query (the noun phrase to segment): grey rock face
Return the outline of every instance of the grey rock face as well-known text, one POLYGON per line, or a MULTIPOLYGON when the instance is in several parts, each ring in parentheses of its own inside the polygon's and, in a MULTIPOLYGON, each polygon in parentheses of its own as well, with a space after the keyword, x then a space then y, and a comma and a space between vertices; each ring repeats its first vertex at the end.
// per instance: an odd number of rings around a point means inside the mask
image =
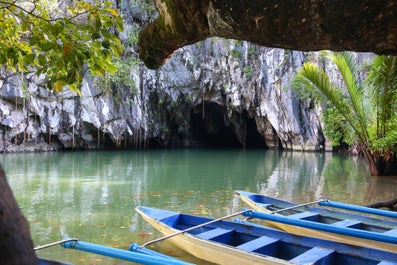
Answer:
MULTIPOLYGON (((246 42, 215 38, 178 50, 166 64, 158 70, 149 70, 141 64, 131 67, 129 74, 132 86, 128 87, 122 84, 107 91, 100 88, 94 77, 87 76, 81 87, 82 97, 66 89, 61 94, 46 90, 44 78, 31 74, 23 77, 2 72, 0 84, 0 152, 35 151, 43 151, 73 149, 142 148, 161 146, 177 146, 181 147, 202 146, 220 146, 227 145, 239 147, 278 148, 297 150, 322 150, 330 148, 323 134, 320 118, 321 109, 308 100, 297 99, 289 84, 297 68, 301 66, 308 54, 302 52, 260 47, 246 42)), ((309 56, 320 56, 317 52, 309 56)), ((333 71, 331 65, 328 71, 333 71)))

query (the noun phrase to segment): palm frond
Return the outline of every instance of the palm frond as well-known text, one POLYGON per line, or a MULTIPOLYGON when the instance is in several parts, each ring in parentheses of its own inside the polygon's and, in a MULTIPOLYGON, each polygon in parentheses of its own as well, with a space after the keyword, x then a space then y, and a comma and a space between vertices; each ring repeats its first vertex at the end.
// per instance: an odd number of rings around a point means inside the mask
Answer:
POLYGON ((357 118, 353 110, 346 100, 340 88, 337 88, 330 80, 324 69, 320 69, 316 64, 310 62, 306 62, 300 70, 299 70, 294 78, 292 83, 294 87, 303 87, 318 95, 320 94, 323 98, 327 99, 340 113, 344 117, 348 123, 356 133, 360 140, 367 143, 367 134, 362 132, 361 124, 357 122, 357 118))
POLYGON ((373 60, 373 64, 368 76, 367 81, 373 92, 371 96, 374 113, 376 115, 377 125, 376 129, 378 138, 386 136, 388 130, 386 125, 388 121, 396 117, 397 85, 397 59, 393 56, 378 56, 373 60))
POLYGON ((332 54, 331 58, 336 65, 343 78, 347 90, 347 94, 351 104, 350 105, 353 109, 352 114, 355 116, 359 126, 359 129, 367 141, 369 137, 367 129, 368 127, 367 120, 368 122, 368 115, 366 115, 366 109, 365 111, 363 96, 364 98, 364 91, 359 85, 357 68, 353 58, 351 54, 346 52, 341 53, 332 54))

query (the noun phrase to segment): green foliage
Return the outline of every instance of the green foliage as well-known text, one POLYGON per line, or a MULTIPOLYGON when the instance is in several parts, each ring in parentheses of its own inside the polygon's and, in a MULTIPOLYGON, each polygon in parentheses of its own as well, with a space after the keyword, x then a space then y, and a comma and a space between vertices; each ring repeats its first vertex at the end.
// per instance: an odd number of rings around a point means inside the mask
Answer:
POLYGON ((244 66, 243 68, 243 72, 244 72, 247 78, 251 78, 253 75, 253 71, 251 66, 244 66))
POLYGON ((341 88, 332 83, 325 71, 316 64, 311 62, 304 63, 302 69, 298 72, 293 80, 293 86, 299 90, 306 89, 318 100, 327 100, 340 114, 347 125, 352 129, 357 140, 368 145, 367 121, 363 101, 363 90, 357 86, 356 71, 351 67, 352 59, 350 55, 346 53, 339 53, 341 54, 332 55, 331 58, 337 66, 346 84, 346 94, 342 88, 341 88))
POLYGON ((118 56, 122 53, 121 43, 117 36, 109 30, 123 31, 123 20, 109 2, 92 4, 81 2, 70 3, 65 10, 61 10, 56 6, 52 5, 46 1, 36 0, 21 2, 6 0, 0 3, 0 63, 10 70, 20 72, 26 72, 36 70, 37 75, 46 74, 49 89, 59 91, 66 85, 73 91, 79 92, 79 86, 83 77, 83 72, 86 67, 95 75, 101 75, 107 72, 115 73, 118 69, 111 61, 112 56, 118 56))
POLYGON ((235 49, 231 50, 231 53, 232 57, 237 58, 238 58, 242 55, 242 51, 237 48, 233 48, 235 49))
POLYGON ((305 97, 312 96, 317 100, 325 100, 332 106, 324 114, 324 119, 326 123, 325 133, 336 145, 342 142, 349 144, 356 142, 362 149, 370 164, 371 174, 387 174, 392 173, 397 149, 397 61, 395 56, 378 56, 374 58, 365 82, 360 82, 358 66, 349 53, 337 53, 331 55, 330 59, 335 63, 344 82, 344 87, 338 87, 331 82, 325 71, 316 64, 311 62, 306 62, 296 75, 292 83, 298 94, 305 97))
POLYGON ((332 146, 339 146, 344 143, 349 144, 353 143, 355 138, 352 131, 349 126, 344 126, 346 125, 346 121, 339 111, 330 105, 324 112, 323 115, 324 121, 326 125, 323 131, 326 136, 330 139, 332 146))
POLYGON ((133 89, 135 88, 135 83, 130 74, 133 68, 139 63, 137 58, 130 57, 132 58, 115 58, 111 61, 119 70, 115 73, 106 73, 103 75, 96 77, 96 83, 99 89, 104 92, 108 93, 112 92, 112 87, 123 87, 133 89))
POLYGON ((252 56, 256 56, 256 53, 255 46, 250 46, 248 49, 248 53, 252 56))
POLYGON ((377 56, 374 60, 366 81, 367 85, 372 88, 368 93, 367 97, 372 99, 371 102, 371 119, 375 121, 369 129, 369 132, 373 146, 377 150, 396 150, 397 140, 397 61, 396 57, 390 56, 377 56))

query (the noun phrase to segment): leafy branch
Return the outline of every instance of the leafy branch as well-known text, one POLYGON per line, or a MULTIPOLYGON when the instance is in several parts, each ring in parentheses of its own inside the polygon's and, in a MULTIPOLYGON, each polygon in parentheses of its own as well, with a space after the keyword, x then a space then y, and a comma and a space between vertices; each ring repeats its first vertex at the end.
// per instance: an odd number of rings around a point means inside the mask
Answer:
POLYGON ((73 91, 79 92, 79 86, 82 81, 85 68, 95 75, 101 75, 107 72, 113 73, 117 72, 117 67, 112 63, 111 58, 121 55, 122 49, 121 42, 117 36, 117 32, 123 31, 123 20, 109 2, 92 4, 80 2, 76 2, 69 5, 63 10, 63 14, 56 14, 51 10, 49 5, 40 0, 34 0, 25 2, 9 1, 1 0, 0 5, 0 62, 9 70, 16 72, 36 71, 36 75, 45 74, 48 81, 48 88, 58 91, 67 86, 73 91))

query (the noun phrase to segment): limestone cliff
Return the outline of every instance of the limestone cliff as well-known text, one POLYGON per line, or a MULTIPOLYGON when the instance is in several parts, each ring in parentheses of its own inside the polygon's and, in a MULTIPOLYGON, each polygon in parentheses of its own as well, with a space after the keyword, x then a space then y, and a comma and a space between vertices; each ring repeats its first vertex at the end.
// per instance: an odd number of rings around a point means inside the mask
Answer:
MULTIPOLYGON (((1 73, 0 88, 0 152, 37 151, 85 149, 172 147, 249 147, 303 150, 323 150, 330 147, 323 135, 320 117, 321 108, 310 101, 297 99, 288 82, 305 59, 322 59, 321 53, 310 53, 261 47, 244 41, 211 38, 193 45, 180 48, 159 70, 150 70, 142 63, 132 64, 125 72, 124 81, 113 81, 108 84, 106 80, 86 76, 81 88, 82 97, 67 90, 57 94, 46 89, 45 77, 32 75, 21 76, 1 73)), ((129 2, 130 6, 123 8, 127 23, 126 32, 119 36, 128 43, 128 29, 134 28, 145 15, 129 2)), ((137 58, 136 44, 131 44, 125 51, 125 59, 137 58)))

